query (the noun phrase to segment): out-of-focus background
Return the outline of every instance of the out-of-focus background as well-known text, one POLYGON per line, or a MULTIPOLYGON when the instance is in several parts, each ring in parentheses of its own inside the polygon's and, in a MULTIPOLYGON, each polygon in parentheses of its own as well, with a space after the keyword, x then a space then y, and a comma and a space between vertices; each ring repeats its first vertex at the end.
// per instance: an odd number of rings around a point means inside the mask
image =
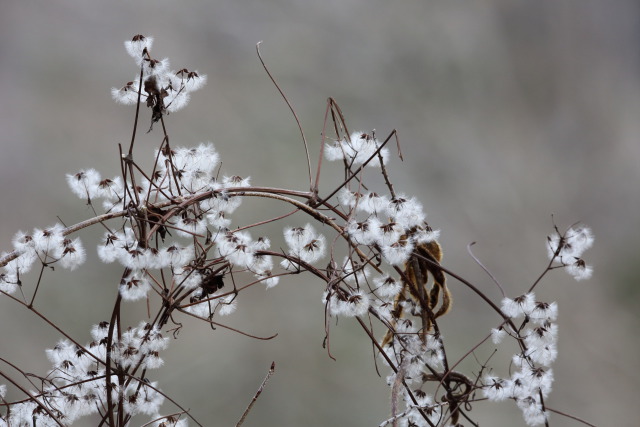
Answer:
MULTIPOLYGON (((372 130, 383 136, 397 128, 406 160, 393 159, 390 173, 397 189, 422 200, 433 227, 441 228, 445 264, 498 300, 501 294, 466 252, 467 243, 477 241, 474 251, 513 297, 525 291, 547 264, 545 241, 555 222, 562 229, 579 220, 593 228, 597 244, 584 255, 596 272, 590 281, 577 282, 560 270, 547 277, 536 292, 539 299, 559 302, 559 356, 554 366, 556 381, 547 405, 599 425, 636 426, 640 381, 638 371, 640 191, 640 5, 633 0, 499 1, 453 2, 448 0, 398 2, 353 0, 312 2, 296 0, 83 2, 54 0, 33 2, 3 0, 0 5, 0 250, 10 250, 14 232, 54 224, 59 216, 68 225, 93 215, 66 187, 65 174, 93 166, 109 177, 119 173, 117 143, 128 144, 135 108, 114 104, 109 91, 133 79, 137 71, 122 42, 138 33, 156 37, 152 55, 208 75, 208 84, 193 96, 189 107, 166 118, 173 146, 212 141, 222 156, 224 174, 251 175, 254 184, 307 190, 304 154, 295 122, 258 61, 254 45, 262 40, 261 54, 296 109, 316 156, 327 96, 337 99, 351 129, 372 130)), ((345 318, 331 328, 333 362, 323 348, 322 283, 301 275, 269 291, 258 287, 242 295, 237 312, 225 319, 228 325, 262 336, 280 334, 268 343, 182 319, 187 327, 165 353, 166 367, 148 376, 207 425, 235 425, 273 360, 277 371, 246 422, 247 426, 379 425, 390 413, 389 389, 375 371, 370 344, 355 322, 345 318)), ((89 340, 90 325, 109 318, 120 267, 100 265, 94 250, 100 230, 81 232, 90 261, 72 274, 58 269, 45 275, 38 308, 84 343, 89 340)), ((11 302, 0 298, 0 356, 32 372, 45 373, 49 366, 43 350, 54 346, 60 335, 11 302)), ((453 280, 454 310, 441 322, 450 358, 460 357, 499 321, 475 295, 453 280)), ((513 402, 474 405, 473 413, 482 425, 504 426, 525 425, 513 402)), ((256 210, 256 203, 247 203, 235 216, 235 226, 283 211, 274 204, 256 210)), ((158 130, 138 136, 136 158, 149 165, 153 148, 161 142, 158 130)), ((579 426, 577 422, 553 413, 551 426, 579 426)), ((131 324, 137 324, 144 303, 128 310, 131 324)), ((28 296, 38 276, 31 274, 23 279, 28 296)), ((485 360, 494 348, 490 344, 477 351, 478 360, 485 360)), ((509 354, 494 358, 505 375, 509 354)), ((479 366, 471 359, 462 367, 472 374, 479 366)), ((264 230, 265 234, 278 235, 285 223, 264 230)), ((142 129, 146 130, 150 112, 143 110, 142 129)))

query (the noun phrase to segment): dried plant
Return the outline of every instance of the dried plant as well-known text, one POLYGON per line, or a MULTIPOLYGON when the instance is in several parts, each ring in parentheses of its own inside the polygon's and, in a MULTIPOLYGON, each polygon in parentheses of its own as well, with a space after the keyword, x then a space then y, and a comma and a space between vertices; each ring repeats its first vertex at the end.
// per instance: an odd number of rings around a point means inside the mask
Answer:
MULTIPOLYGON (((309 191, 252 186, 249 177, 221 174, 219 156, 211 142, 189 147, 171 146, 166 122, 170 114, 187 106, 191 93, 203 86, 207 76, 185 68, 172 72, 167 59, 157 61, 151 55, 152 38, 138 35, 124 45, 140 69, 137 78, 111 93, 118 103, 135 105, 135 120, 129 147, 120 147, 121 175, 108 180, 91 168, 66 176, 71 190, 91 207, 95 215, 86 221, 66 227, 60 224, 14 235, 12 251, 1 256, 0 293, 55 328, 63 337, 55 347, 45 351, 53 367, 45 376, 28 373, 4 358, 0 376, 23 397, 6 401, 7 386, 0 386, 3 411, 0 425, 17 426, 70 425, 82 417, 97 416, 99 425, 126 426, 138 415, 147 415, 149 426, 186 426, 189 418, 198 425, 211 425, 211 421, 194 419, 183 402, 172 401, 150 377, 162 378, 162 374, 150 372, 163 367, 162 353, 183 326, 181 319, 187 315, 224 329, 223 316, 242 308, 242 295, 256 286, 275 287, 283 276, 312 275, 327 285, 317 309, 325 311, 325 348, 330 358, 330 319, 337 317, 354 318, 371 341, 377 361, 387 366, 391 399, 390 416, 380 426, 441 426, 474 425, 472 408, 480 402, 511 400, 521 409, 527 425, 549 425, 551 411, 587 423, 545 405, 553 380, 552 364, 557 356, 557 304, 537 301, 533 292, 547 272, 561 267, 578 280, 589 278, 591 270, 581 256, 594 242, 590 229, 576 224, 562 233, 557 227, 546 243, 550 261, 538 278, 523 295, 511 299, 496 280, 504 298, 496 303, 469 282, 441 264, 443 250, 438 242, 439 232, 428 223, 420 201, 394 188, 388 164, 394 152, 402 158, 396 130, 380 140, 374 131, 350 132, 337 102, 328 99, 319 154, 314 176, 304 131, 299 130, 307 153, 309 191), (104 236, 96 248, 100 260, 123 269, 110 318, 91 327, 92 341, 83 345, 40 313, 38 293, 46 269, 52 265, 74 270, 86 260, 85 250, 77 234, 86 227, 103 227, 104 236), (469 343, 469 351, 462 355, 448 355, 438 322, 442 316, 466 316, 456 312, 447 278, 468 286, 499 319, 481 342, 469 343), (518 349, 504 378, 486 360, 470 373, 457 370, 459 364, 490 338, 496 346, 508 338, 515 342, 518 349), (288 214, 243 225, 233 224, 233 215, 245 198, 268 198, 291 207, 288 214), (159 134, 152 170, 143 170, 133 153, 142 108, 151 109, 151 132, 159 134), (307 225, 283 228, 287 250, 272 249, 269 237, 253 237, 265 223, 284 222, 293 214, 307 217, 307 225), (343 168, 343 180, 337 187, 320 189, 323 161, 339 162, 343 168), (136 325, 124 325, 120 319, 123 303, 147 299, 147 308, 136 325), (377 189, 363 179, 365 169, 379 172, 385 185, 377 189), (36 279, 24 279, 34 265, 41 270, 36 279), (16 379, 21 376, 32 385, 25 390, 16 379), (168 406, 170 415, 159 415, 168 406)), ((273 366, 239 422, 243 422, 274 370, 273 366)))

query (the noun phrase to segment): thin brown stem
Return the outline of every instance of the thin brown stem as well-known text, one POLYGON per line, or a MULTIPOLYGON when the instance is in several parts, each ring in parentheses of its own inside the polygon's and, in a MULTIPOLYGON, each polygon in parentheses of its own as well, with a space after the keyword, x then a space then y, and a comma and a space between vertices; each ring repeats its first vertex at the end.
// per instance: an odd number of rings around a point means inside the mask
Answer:
POLYGON ((501 293, 503 298, 507 296, 503 288, 499 282, 495 277, 472 252, 471 247, 476 244, 476 242, 472 242, 467 245, 467 250, 470 255, 474 260, 485 272, 493 281, 497 286, 499 289, 501 293))
POLYGON ((275 362, 272 362, 269 370, 266 376, 246 409, 242 415, 236 426, 237 427, 241 426, 244 422, 248 414, 257 400, 264 389, 268 381, 275 372, 275 362))
POLYGON ((294 117, 300 132, 304 147, 307 160, 308 171, 309 181, 310 188, 312 188, 311 173, 310 158, 308 147, 305 135, 297 115, 295 111, 290 102, 280 87, 275 80, 265 63, 261 55, 260 50, 260 44, 263 42, 261 41, 257 43, 256 48, 257 54, 261 63, 267 74, 271 80, 286 103, 294 117))

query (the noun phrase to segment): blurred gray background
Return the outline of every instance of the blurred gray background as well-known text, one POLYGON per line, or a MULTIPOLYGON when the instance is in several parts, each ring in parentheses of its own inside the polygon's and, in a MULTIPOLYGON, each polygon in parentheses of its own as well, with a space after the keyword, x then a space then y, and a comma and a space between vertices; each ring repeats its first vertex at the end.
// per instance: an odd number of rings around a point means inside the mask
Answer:
MULTIPOLYGON (((553 229, 552 213, 560 229, 580 220, 593 228, 597 244, 584 256, 596 269, 591 281, 576 282, 560 270, 548 276, 536 291, 539 299, 559 302, 560 352, 554 367, 556 381, 547 405, 599 425, 636 426, 640 379, 638 372, 638 281, 640 222, 640 2, 631 0, 489 1, 303 1, 287 0, 233 1, 0 1, 0 247, 9 251, 14 232, 54 224, 58 215, 68 225, 90 217, 92 212, 66 188, 65 174, 93 166, 109 177, 119 173, 117 143, 128 144, 135 108, 114 104, 109 91, 133 79, 137 70, 121 44, 137 33, 155 36, 154 57, 169 57, 173 68, 187 67, 208 75, 208 84, 193 96, 189 107, 166 118, 173 146, 212 140, 221 154, 224 174, 251 175, 254 184, 307 190, 304 154, 295 122, 257 60, 255 44, 263 39, 262 55, 296 109, 316 156, 327 96, 337 99, 351 129, 375 130, 382 136, 397 128, 406 161, 392 160, 391 175, 397 189, 422 200, 432 225, 441 229, 446 265, 498 300, 496 287, 467 254, 465 245, 476 240, 475 252, 514 297, 524 292, 547 265, 545 238, 553 229)), ((370 344, 355 322, 345 318, 332 328, 333 362, 321 347, 323 336, 322 284, 307 276, 299 276, 267 292, 259 286, 241 295, 238 312, 225 319, 228 325, 259 335, 280 334, 268 343, 185 320, 185 329, 164 354, 167 367, 148 376, 207 425, 234 426, 273 360, 277 371, 245 424, 249 426, 377 425, 389 415, 389 390, 375 372, 370 344)), ((73 274, 59 270, 46 274, 38 308, 84 343, 89 339, 89 325, 108 318, 121 268, 99 264, 94 250, 100 230, 81 232, 90 261, 73 274)), ((40 374, 49 369, 43 350, 54 346, 60 335, 14 304, 0 298, 0 356, 40 374)), ((499 321, 464 285, 451 281, 455 308, 441 323, 450 359, 458 359, 499 321)), ((525 425, 513 402, 498 404, 477 403, 472 414, 484 425, 502 426, 525 425)), ((235 226, 286 211, 271 202, 259 209, 250 201, 235 215, 235 226)), ((147 165, 161 135, 157 130, 137 139, 137 160, 147 165)), ((143 303, 128 310, 129 322, 137 325, 143 303)), ((580 425, 562 416, 552 415, 552 426, 580 425)), ((478 360, 485 360, 494 348, 490 344, 477 351, 478 360)), ((495 361, 506 374, 508 354, 494 357, 495 361)), ((24 278, 26 291, 32 292, 36 274, 24 278)), ((471 359, 462 367, 472 374, 479 366, 471 359)), ((263 230, 277 236, 285 223, 263 230)), ((141 130, 146 130, 150 112, 143 111, 141 130)))

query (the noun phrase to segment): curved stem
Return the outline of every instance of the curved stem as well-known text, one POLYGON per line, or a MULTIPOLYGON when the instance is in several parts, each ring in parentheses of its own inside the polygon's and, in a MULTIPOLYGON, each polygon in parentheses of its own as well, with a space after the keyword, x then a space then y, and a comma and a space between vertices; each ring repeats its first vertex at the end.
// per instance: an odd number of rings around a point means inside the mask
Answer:
POLYGON ((502 294, 503 298, 507 296, 503 288, 498 281, 494 276, 472 252, 471 247, 476 244, 476 242, 472 242, 467 245, 467 250, 470 255, 474 260, 489 276, 498 287, 500 291, 502 294))
POLYGON ((311 179, 311 174, 310 157, 307 142, 301 125, 297 115, 290 102, 281 89, 270 72, 265 63, 260 53, 260 45, 262 41, 257 43, 256 48, 257 54, 262 65, 271 80, 277 89, 289 108, 292 113, 297 124, 302 138, 307 159, 308 172, 310 188, 312 184, 311 179))

